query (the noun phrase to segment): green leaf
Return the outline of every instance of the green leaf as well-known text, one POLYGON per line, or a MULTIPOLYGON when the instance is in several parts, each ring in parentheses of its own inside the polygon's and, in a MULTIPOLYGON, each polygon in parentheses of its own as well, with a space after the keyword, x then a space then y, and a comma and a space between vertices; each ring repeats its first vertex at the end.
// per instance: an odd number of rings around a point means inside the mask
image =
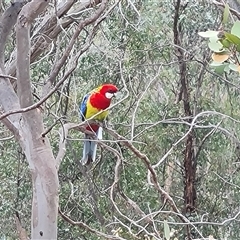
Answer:
POLYGON ((214 41, 210 41, 208 44, 208 46, 210 49, 211 50, 214 52, 223 52, 224 51, 223 46, 219 41, 215 42, 214 41))
POLYGON ((222 75, 225 71, 225 66, 220 66, 222 67, 218 67, 214 69, 215 73, 220 74, 218 75, 222 75))
POLYGON ((214 62, 214 61, 208 65, 213 68, 214 68, 214 70, 217 74, 221 75, 225 72, 228 72, 229 70, 229 63, 222 63, 214 62))
POLYGON ((210 63, 209 66, 214 67, 222 66, 224 64, 217 62, 214 61, 210 63))
POLYGON ((226 65, 224 69, 224 72, 228 73, 226 74, 230 74, 230 72, 229 63, 226 63, 226 65))
POLYGON ((232 69, 230 70, 236 71, 237 70, 237 66, 235 64, 231 63, 229 65, 229 69, 232 69))
POLYGON ((231 33, 236 36, 240 38, 240 21, 236 21, 233 26, 231 30, 231 33))
POLYGON ((240 66, 235 64, 231 64, 233 63, 229 64, 229 68, 234 71, 236 72, 240 72, 240 66))
POLYGON ((240 45, 240 38, 237 36, 233 34, 227 33, 225 32, 224 34, 227 39, 231 42, 236 45, 240 45))
POLYGON ((234 71, 237 71, 237 65, 231 63, 230 65, 229 63, 229 68, 234 71))
POLYGON ((225 6, 223 14, 223 20, 222 21, 223 23, 227 23, 229 16, 230 12, 228 3, 227 5, 226 3, 225 6))
POLYGON ((227 67, 226 69, 226 67, 230 64, 225 65, 224 63, 222 66, 217 67, 214 69, 217 74, 221 75, 225 72, 226 72, 227 67))
POLYGON ((226 48, 230 48, 231 44, 231 43, 228 39, 224 38, 224 39, 219 40, 224 47, 226 48))
POLYGON ((170 229, 168 224, 166 220, 164 220, 164 235, 167 240, 171 239, 170 238, 170 229))
POLYGON ((217 37, 219 33, 219 31, 214 31, 208 30, 210 31, 202 32, 198 32, 198 34, 202 37, 206 38, 217 37))

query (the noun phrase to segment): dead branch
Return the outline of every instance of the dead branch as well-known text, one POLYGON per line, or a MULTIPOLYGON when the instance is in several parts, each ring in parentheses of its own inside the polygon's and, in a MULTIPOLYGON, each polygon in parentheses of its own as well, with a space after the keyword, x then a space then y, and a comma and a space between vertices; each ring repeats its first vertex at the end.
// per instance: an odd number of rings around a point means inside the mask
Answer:
POLYGON ((118 192, 120 193, 120 194, 127 203, 135 210, 137 214, 139 214, 142 218, 143 219, 149 224, 151 224, 153 221, 153 219, 152 219, 143 212, 145 211, 142 211, 138 204, 127 196, 123 191, 118 192))
POLYGON ((55 126, 58 124, 59 121, 61 124, 61 119, 64 117, 58 117, 60 118, 56 118, 58 119, 49 127, 40 135, 43 137, 45 137, 54 127, 55 126))
MULTIPOLYGON (((118 184, 118 183, 120 179, 120 175, 122 163, 122 157, 118 151, 100 141, 99 144, 113 153, 117 158, 117 159, 114 171, 114 180, 110 188, 110 199, 116 211, 123 217, 132 224, 137 227, 140 228, 140 232, 144 231, 147 235, 151 236, 155 236, 154 234, 147 232, 146 228, 149 224, 154 225, 152 219, 146 216, 146 215, 137 204, 137 203, 124 194, 124 193, 120 188, 118 184), (147 226, 143 227, 136 222, 129 218, 128 216, 124 215, 118 207, 114 199, 115 199, 115 193, 117 189, 119 193, 122 197, 136 212, 137 213, 141 215, 142 219, 145 219, 147 222, 147 226)), ((128 231, 132 236, 135 240, 139 238, 124 224, 120 221, 119 222, 121 225, 122 223, 124 227, 128 229, 128 231)), ((158 237, 158 233, 156 230, 155 233, 158 237)))

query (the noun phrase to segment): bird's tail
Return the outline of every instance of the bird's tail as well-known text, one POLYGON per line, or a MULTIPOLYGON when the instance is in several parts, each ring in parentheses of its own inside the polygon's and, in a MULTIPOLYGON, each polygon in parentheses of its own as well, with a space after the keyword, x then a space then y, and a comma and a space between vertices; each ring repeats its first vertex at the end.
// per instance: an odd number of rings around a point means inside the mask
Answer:
MULTIPOLYGON (((83 149, 83 156, 81 160, 81 162, 83 165, 90 164, 90 163, 95 161, 96 159, 97 146, 97 142, 96 141, 92 141, 92 136, 85 134, 85 137, 83 149)), ((96 133, 96 138, 97 140, 101 140, 102 138, 102 129, 100 126, 96 133)))

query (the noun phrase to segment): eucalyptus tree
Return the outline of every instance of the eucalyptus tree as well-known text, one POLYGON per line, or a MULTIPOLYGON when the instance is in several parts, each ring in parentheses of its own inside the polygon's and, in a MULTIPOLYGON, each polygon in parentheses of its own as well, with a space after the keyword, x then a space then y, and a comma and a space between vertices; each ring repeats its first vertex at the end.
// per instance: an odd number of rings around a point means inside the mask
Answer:
MULTIPOLYGON (((0 31, 0 69, 1 135, 0 190, 1 212, 6 222, 0 224, 0 228, 4 229, 5 237, 16 239, 15 226, 11 224, 15 211, 19 238, 26 239, 29 228, 30 210, 32 206, 32 221, 31 234, 33 239, 57 239, 70 239, 172 239, 186 239, 239 237, 237 222, 239 191, 238 185, 239 131, 239 106, 238 75, 226 68, 227 61, 235 55, 223 54, 226 59, 217 66, 209 63, 212 59, 219 60, 219 56, 210 50, 218 43, 208 43, 200 35, 208 29, 219 31, 223 16, 230 15, 234 19, 238 12, 217 1, 93 1, 33 1, 16 1, 12 5, 7 1, 2 1, 0 31), (105 140, 99 143, 97 163, 86 167, 80 164, 83 136, 78 114, 79 103, 85 93, 104 82, 110 82, 119 86, 120 92, 113 105, 108 123, 104 128, 105 140), (32 190, 28 180, 32 181, 32 190), (61 217, 57 219, 58 211, 61 217)), ((230 32, 232 24, 226 23, 224 31, 230 32)))

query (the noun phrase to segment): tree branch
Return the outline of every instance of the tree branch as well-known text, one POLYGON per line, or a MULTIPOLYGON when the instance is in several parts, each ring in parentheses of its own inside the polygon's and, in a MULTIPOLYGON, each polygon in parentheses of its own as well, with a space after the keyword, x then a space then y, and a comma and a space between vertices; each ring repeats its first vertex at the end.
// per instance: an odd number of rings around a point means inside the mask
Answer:
MULTIPOLYGON (((127 147, 140 159, 141 159, 151 174, 152 180, 154 184, 155 188, 160 194, 162 197, 163 195, 164 202, 167 201, 175 212, 179 214, 180 214, 180 212, 177 207, 173 200, 167 192, 162 189, 158 182, 158 180, 156 172, 151 164, 151 163, 147 156, 139 151, 138 149, 134 147, 132 143, 122 136, 117 133, 111 129, 104 127, 105 130, 115 138, 118 140, 121 140, 121 143, 125 145, 127 147)), ((183 222, 187 222, 186 221, 183 217, 179 215, 179 216, 183 222)))
POLYGON ((31 91, 30 70, 30 28, 33 21, 45 8, 48 5, 49 1, 39 0, 33 0, 24 6, 22 10, 18 19, 16 31, 17 45, 17 80, 18 94, 21 107, 27 107, 33 104, 33 99, 31 91))
POLYGON ((118 236, 110 235, 103 233, 94 229, 90 227, 86 224, 82 222, 76 222, 71 219, 67 216, 59 209, 58 211, 60 215, 63 219, 69 223, 74 226, 77 226, 86 230, 87 231, 92 233, 95 234, 100 237, 104 237, 105 239, 116 240, 127 240, 123 238, 118 236))
MULTIPOLYGON (((33 34, 32 44, 31 51, 31 56, 30 60, 32 64, 40 55, 40 54, 48 49, 48 46, 52 43, 54 39, 56 39, 60 32, 69 27, 75 20, 71 17, 67 17, 61 18, 65 15, 75 2, 76 1, 70 0, 65 3, 64 4, 61 0, 57 8, 57 12, 51 15, 46 19, 43 22, 37 30, 33 34), (44 37, 47 36, 47 40, 46 37, 44 37)), ((73 14, 75 11, 80 12, 83 10, 101 2, 102 1, 93 1, 95 2, 89 1, 80 2, 74 10, 70 10, 69 14, 73 14)), ((8 63, 9 67, 7 69, 7 74, 12 76, 16 76, 16 63, 15 58, 12 62, 8 63)))
POLYGON ((6 10, 0 19, 0 72, 4 73, 4 54, 5 44, 8 36, 11 30, 15 24, 17 19, 17 17, 23 5, 22 3, 16 2, 14 3, 12 3, 10 7, 6 10))
MULTIPOLYGON (((236 10, 232 8, 229 7, 229 11, 239 19, 240 19, 240 13, 236 10)), ((225 4, 223 3, 221 3, 217 1, 213 0, 214 1, 210 1, 217 6, 218 6, 223 9, 225 8, 225 4)))
POLYGON ((59 61, 55 66, 52 71, 48 79, 47 78, 47 82, 53 83, 61 68, 65 63, 72 49, 77 38, 81 32, 83 28, 92 23, 96 21, 101 15, 106 8, 107 6, 108 1, 107 0, 103 0, 100 7, 99 8, 94 15, 88 18, 87 18, 80 22, 77 28, 68 45, 62 57, 59 61))

